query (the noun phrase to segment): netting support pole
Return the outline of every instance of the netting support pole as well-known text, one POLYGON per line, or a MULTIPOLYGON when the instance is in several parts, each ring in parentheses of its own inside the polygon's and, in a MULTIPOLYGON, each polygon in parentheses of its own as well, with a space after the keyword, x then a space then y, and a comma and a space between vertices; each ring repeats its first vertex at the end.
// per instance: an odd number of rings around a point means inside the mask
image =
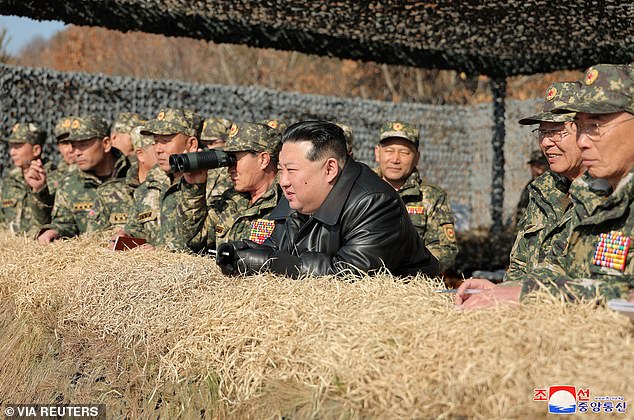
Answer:
POLYGON ((504 226, 503 219, 504 193, 505 162, 504 155, 505 131, 505 109, 506 79, 502 77, 492 77, 490 83, 493 96, 493 122, 492 151, 492 166, 491 211, 491 218, 492 222, 490 236, 493 245, 499 244, 501 240, 504 226))

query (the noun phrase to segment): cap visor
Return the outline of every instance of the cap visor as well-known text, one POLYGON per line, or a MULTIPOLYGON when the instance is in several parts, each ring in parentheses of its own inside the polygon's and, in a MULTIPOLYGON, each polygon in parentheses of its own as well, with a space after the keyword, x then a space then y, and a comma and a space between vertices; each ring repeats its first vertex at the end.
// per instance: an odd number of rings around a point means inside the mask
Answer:
POLYGON ((554 114, 550 112, 544 112, 520 120, 517 122, 521 125, 531 125, 538 124, 542 122, 568 122, 574 120, 574 113, 566 113, 554 114))
POLYGON ((554 108, 551 112, 558 114, 575 112, 579 112, 593 114, 606 114, 618 112, 625 111, 624 107, 603 102, 584 102, 571 104, 565 106, 554 108))

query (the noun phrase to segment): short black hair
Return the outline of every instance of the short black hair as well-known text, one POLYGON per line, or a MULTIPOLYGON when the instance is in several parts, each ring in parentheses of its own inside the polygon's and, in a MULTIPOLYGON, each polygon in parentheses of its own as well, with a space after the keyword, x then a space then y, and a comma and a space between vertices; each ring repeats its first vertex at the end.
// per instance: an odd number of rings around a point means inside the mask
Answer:
POLYGON ((343 167, 348 156, 347 146, 343 130, 335 124, 327 121, 302 121, 290 125, 285 131, 282 137, 281 144, 292 142, 308 141, 312 143, 313 147, 307 154, 306 158, 311 161, 315 161, 323 159, 326 157, 334 157, 343 167))

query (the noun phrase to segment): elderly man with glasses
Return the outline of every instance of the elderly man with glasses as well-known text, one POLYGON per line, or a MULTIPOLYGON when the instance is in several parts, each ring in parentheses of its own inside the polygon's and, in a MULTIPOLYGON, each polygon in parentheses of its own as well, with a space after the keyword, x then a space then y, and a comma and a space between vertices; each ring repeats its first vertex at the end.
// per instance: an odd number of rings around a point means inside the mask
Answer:
POLYGON ((633 300, 632 290, 634 286, 634 264, 631 249, 634 235, 634 69, 632 65, 596 65, 587 70, 580 89, 568 105, 554 108, 553 112, 576 112, 574 123, 577 144, 581 151, 582 162, 588 172, 574 181, 568 191, 573 202, 572 217, 567 226, 567 241, 555 241, 550 252, 543 262, 528 272, 521 282, 521 286, 497 287, 479 279, 468 280, 460 287, 454 302, 466 308, 480 308, 503 303, 516 303, 534 290, 542 288, 561 295, 567 302, 581 298, 606 300, 618 298, 633 300), (483 293, 468 296, 466 288, 488 289, 483 293))

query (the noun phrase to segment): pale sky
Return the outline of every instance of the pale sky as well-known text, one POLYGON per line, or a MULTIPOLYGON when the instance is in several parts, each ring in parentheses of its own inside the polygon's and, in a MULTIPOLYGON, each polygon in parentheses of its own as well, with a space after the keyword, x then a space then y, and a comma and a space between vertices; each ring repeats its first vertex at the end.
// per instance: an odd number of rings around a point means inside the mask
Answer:
POLYGON ((30 41, 34 38, 39 36, 45 39, 49 38, 57 32, 64 28, 65 23, 57 21, 39 21, 27 18, 12 16, 4 16, 0 15, 0 28, 6 28, 9 41, 6 49, 11 55, 15 55, 30 41))

